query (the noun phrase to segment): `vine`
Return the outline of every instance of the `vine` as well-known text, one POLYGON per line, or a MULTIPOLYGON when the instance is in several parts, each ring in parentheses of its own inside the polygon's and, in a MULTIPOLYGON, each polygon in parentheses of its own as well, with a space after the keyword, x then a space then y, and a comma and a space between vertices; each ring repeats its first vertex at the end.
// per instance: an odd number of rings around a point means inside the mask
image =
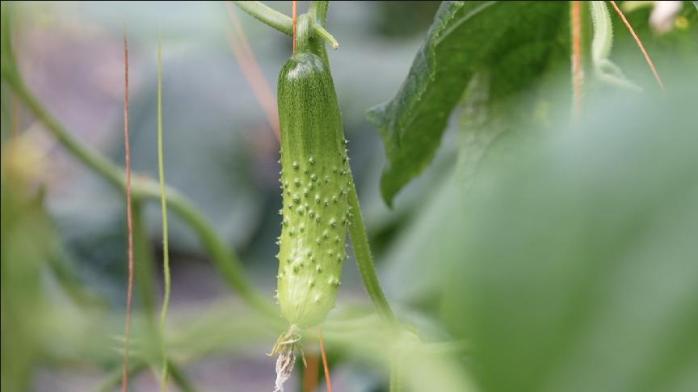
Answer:
POLYGON ((169 253, 169 242, 167 212, 167 200, 165 182, 164 162, 162 100, 162 80, 163 76, 162 61, 162 43, 160 39, 158 40, 157 63, 157 150, 158 172, 161 200, 162 230, 163 274, 164 288, 162 305, 160 317, 160 335, 162 356, 163 358, 161 387, 163 391, 167 391, 168 364, 164 339, 165 328, 170 300, 171 290, 171 279, 169 253))
POLYGON ((126 308, 124 353, 123 362, 122 385, 121 391, 125 392, 128 390, 128 367, 130 343, 130 337, 132 310, 134 275, 133 228, 132 194, 130 141, 128 123, 128 100, 129 96, 128 89, 129 84, 128 40, 125 32, 123 40, 124 68, 124 97, 123 101, 124 141, 125 170, 126 178, 125 182, 126 204, 127 232, 127 256, 128 272, 127 293, 126 308))

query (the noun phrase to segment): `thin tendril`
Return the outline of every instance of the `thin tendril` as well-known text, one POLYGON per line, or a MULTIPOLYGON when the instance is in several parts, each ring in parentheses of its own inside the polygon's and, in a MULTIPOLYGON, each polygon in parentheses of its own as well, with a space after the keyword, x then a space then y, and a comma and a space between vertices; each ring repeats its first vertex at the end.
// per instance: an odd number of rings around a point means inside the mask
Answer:
POLYGON ((293 31, 292 38, 293 52, 295 55, 297 44, 297 2, 298 1, 294 0, 292 2, 292 21, 293 31))
POLYGON ((321 332, 319 335, 320 348, 323 367, 327 388, 327 392, 332 392, 332 384, 330 372, 326 353, 325 349, 324 340, 321 332))
POLYGON ((665 89, 664 84, 650 56, 639 37, 634 30, 632 26, 614 0, 609 0, 614 9, 625 25, 637 44, 643 55, 660 88, 663 92, 665 89))
POLYGON ((125 345, 123 362, 122 381, 122 392, 128 391, 128 368, 132 305, 134 278, 133 216, 132 210, 131 183, 131 159, 128 120, 128 99, 129 95, 128 90, 129 83, 128 52, 128 44, 126 32, 124 35, 123 41, 124 47, 124 108, 123 112, 124 120, 124 138, 125 160, 126 184, 127 235, 128 239, 127 249, 128 267, 127 302, 125 329, 125 345))
MULTIPOLYGON (((157 61, 157 140, 158 167, 161 203, 162 225, 163 268, 164 292, 160 320, 161 339, 164 339, 164 332, 170 300, 171 286, 171 279, 169 253, 168 228, 167 215, 167 200, 165 182, 164 160, 163 133, 162 96, 162 79, 163 75, 162 62, 162 44, 160 38, 158 42, 157 61)), ((168 369, 167 358, 164 352, 164 342, 163 344, 163 372, 161 386, 161 390, 168 391, 168 369)))

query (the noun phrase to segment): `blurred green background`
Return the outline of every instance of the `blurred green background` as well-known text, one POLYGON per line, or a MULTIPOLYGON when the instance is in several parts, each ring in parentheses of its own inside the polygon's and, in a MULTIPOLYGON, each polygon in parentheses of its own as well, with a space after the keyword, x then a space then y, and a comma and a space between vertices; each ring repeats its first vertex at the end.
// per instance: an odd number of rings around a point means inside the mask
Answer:
MULTIPOLYGON (((548 391, 692 391, 698 389, 698 139, 695 110, 698 106, 698 15, 687 1, 673 30, 661 36, 649 28, 650 6, 628 13, 666 80, 667 94, 659 93, 633 41, 617 20, 613 57, 631 79, 648 88, 642 96, 589 84, 583 119, 570 126, 567 22, 562 22, 547 72, 488 114, 497 120, 478 121, 472 111, 474 95, 465 94, 452 116, 433 163, 398 195, 390 210, 380 195, 380 176, 387 161, 380 135, 365 117, 367 109, 395 97, 422 43, 440 2, 331 2, 327 26, 342 46, 329 54, 349 145, 352 168, 383 287, 401 319, 426 342, 458 342, 432 361, 431 350, 408 360, 408 384, 417 390, 548 391)), ((278 143, 227 42, 232 30, 224 4, 216 2, 55 2, 13 4, 13 45, 24 80, 50 112, 80 140, 123 165, 122 110, 122 33, 127 25, 130 53, 130 123, 134 173, 156 177, 156 55, 158 36, 163 40, 165 163, 168 183, 194 201, 224 240, 238 252, 256 286, 271 300, 276 282, 276 238, 279 233, 278 143)), ((125 212, 121 195, 65 152, 2 83, 3 188, 2 193, 2 391, 94 391, 119 372, 126 275, 125 212)), ((198 391, 271 390, 274 359, 266 356, 275 338, 227 286, 188 227, 170 213, 173 294, 169 339, 174 357, 198 391)), ((387 391, 381 332, 367 313, 371 308, 353 259, 345 263, 338 305, 328 328, 336 391, 387 391), (333 334, 332 324, 353 321, 352 335, 333 334), (376 335, 361 335, 374 327, 376 335)), ((291 51, 291 39, 236 10, 263 73, 275 92, 277 72, 291 51)), ((153 255, 157 297, 160 292, 161 229, 159 205, 150 202, 144 212, 153 255)), ((156 374, 144 372, 133 379, 132 391, 159 390, 156 374)), ((148 336, 136 334, 134 356, 148 356, 148 336)), ((269 2, 275 8, 290 15, 290 2, 269 2)), ((411 336, 395 344, 411 348, 411 336)), ((298 379, 288 389, 300 390, 298 379)))

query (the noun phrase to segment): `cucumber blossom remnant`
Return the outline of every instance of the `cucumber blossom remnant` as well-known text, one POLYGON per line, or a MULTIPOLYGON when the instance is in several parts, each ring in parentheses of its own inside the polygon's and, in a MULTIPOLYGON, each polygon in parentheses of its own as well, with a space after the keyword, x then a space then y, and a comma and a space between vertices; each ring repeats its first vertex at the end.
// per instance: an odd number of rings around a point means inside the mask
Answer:
POLYGON ((282 68, 278 85, 278 102, 281 131, 281 188, 283 193, 282 228, 278 257, 279 263, 277 293, 282 314, 290 324, 303 328, 321 323, 335 304, 343 260, 346 256, 345 241, 350 214, 348 200, 350 183, 346 149, 340 113, 330 72, 320 57, 310 53, 300 53, 291 57, 282 68))

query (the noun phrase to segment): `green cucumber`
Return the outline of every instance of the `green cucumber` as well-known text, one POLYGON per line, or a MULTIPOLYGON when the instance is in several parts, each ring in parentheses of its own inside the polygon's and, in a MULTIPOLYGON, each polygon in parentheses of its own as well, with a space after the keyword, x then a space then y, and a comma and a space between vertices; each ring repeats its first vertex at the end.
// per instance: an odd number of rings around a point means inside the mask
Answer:
POLYGON ((283 316, 291 325, 301 329, 320 324, 334 306, 339 285, 342 265, 346 256, 345 243, 350 214, 348 199, 350 176, 340 113, 331 74, 321 58, 311 53, 299 53, 292 56, 282 68, 278 83, 278 103, 281 131, 281 188, 283 193, 282 230, 279 239, 277 297, 283 316))

